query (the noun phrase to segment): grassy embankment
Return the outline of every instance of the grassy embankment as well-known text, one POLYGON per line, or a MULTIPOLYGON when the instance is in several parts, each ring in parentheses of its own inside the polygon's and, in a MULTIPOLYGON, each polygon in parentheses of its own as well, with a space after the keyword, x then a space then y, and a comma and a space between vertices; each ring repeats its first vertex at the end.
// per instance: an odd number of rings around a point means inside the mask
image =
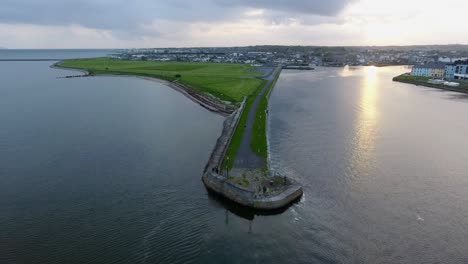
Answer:
POLYGON ((448 86, 441 84, 432 84, 427 82, 432 78, 427 77, 415 76, 408 75, 406 74, 402 74, 402 75, 394 77, 393 80, 394 81, 424 86, 433 88, 437 88, 447 90, 468 93, 468 82, 460 80, 454 80, 454 82, 456 82, 460 83, 460 87, 454 87, 448 86))
POLYGON ((134 75, 148 77, 153 77, 170 81, 176 81, 189 87, 196 91, 206 94, 210 94, 221 100, 236 104, 239 104, 245 96, 252 94, 263 81, 252 77, 261 76, 261 73, 251 71, 254 69, 250 65, 236 64, 208 63, 165 62, 137 61, 132 61, 118 60, 106 58, 99 58, 95 59, 86 59, 66 60, 58 66, 85 70, 94 75, 104 74, 121 75, 134 75))

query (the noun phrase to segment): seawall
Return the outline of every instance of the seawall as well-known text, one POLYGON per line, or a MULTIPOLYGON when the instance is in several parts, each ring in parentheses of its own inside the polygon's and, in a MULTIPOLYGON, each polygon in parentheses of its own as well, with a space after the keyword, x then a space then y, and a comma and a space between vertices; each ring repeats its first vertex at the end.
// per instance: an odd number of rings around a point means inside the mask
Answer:
POLYGON ((234 133, 239 123, 240 118, 245 108, 246 102, 246 97, 243 101, 240 107, 225 120, 223 124, 223 129, 221 135, 217 140, 216 144, 208 161, 205 167, 204 172, 205 173, 209 170, 216 169, 220 169, 225 155, 228 148, 231 142, 234 133))

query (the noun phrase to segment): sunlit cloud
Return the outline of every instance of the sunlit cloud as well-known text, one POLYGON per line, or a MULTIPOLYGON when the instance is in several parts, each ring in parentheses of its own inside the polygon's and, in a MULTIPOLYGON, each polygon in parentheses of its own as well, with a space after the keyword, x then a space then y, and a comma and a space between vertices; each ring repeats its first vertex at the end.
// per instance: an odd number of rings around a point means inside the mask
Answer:
POLYGON ((256 17, 261 16, 266 12, 262 9, 253 9, 251 10, 247 10, 244 14, 245 16, 250 17, 256 17))
POLYGON ((357 0, 353 1, 343 0, 322 1, 314 0, 293 1, 279 0, 206 0, 196 1, 180 0, 176 1, 142 0, 137 3, 120 0, 113 1, 107 0, 46 0, 42 1, 24 0, 4 0, 0 12, 0 46, 15 48, 91 48, 162 47, 267 45, 393 45, 468 43, 468 32, 461 30, 460 25, 465 25, 465 12, 468 8, 468 1, 460 0, 446 0, 443 4, 433 1, 418 1, 395 0, 391 1, 357 0))

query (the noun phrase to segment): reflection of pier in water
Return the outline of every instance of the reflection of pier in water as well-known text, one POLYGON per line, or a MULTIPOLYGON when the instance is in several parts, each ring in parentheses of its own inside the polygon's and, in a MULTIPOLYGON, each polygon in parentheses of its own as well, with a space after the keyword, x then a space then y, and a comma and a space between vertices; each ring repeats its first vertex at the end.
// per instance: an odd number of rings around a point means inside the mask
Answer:
MULTIPOLYGON (((229 210, 227 209, 225 209, 225 224, 226 226, 229 225, 229 210)), ((249 220, 249 228, 248 233, 251 234, 253 233, 252 228, 253 219, 249 220)))

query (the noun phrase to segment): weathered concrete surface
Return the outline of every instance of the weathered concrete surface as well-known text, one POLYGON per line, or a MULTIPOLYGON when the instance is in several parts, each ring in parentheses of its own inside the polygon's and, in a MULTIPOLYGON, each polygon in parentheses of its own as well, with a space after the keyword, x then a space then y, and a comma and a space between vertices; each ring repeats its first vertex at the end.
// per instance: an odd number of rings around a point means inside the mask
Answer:
POLYGON ((303 193, 302 186, 292 179, 287 179, 291 182, 284 190, 273 195, 263 195, 263 194, 238 185, 231 182, 225 177, 217 174, 212 171, 208 171, 203 175, 202 179, 206 187, 212 191, 224 197, 242 205, 256 209, 263 210, 274 210, 286 207, 301 197, 303 193))

